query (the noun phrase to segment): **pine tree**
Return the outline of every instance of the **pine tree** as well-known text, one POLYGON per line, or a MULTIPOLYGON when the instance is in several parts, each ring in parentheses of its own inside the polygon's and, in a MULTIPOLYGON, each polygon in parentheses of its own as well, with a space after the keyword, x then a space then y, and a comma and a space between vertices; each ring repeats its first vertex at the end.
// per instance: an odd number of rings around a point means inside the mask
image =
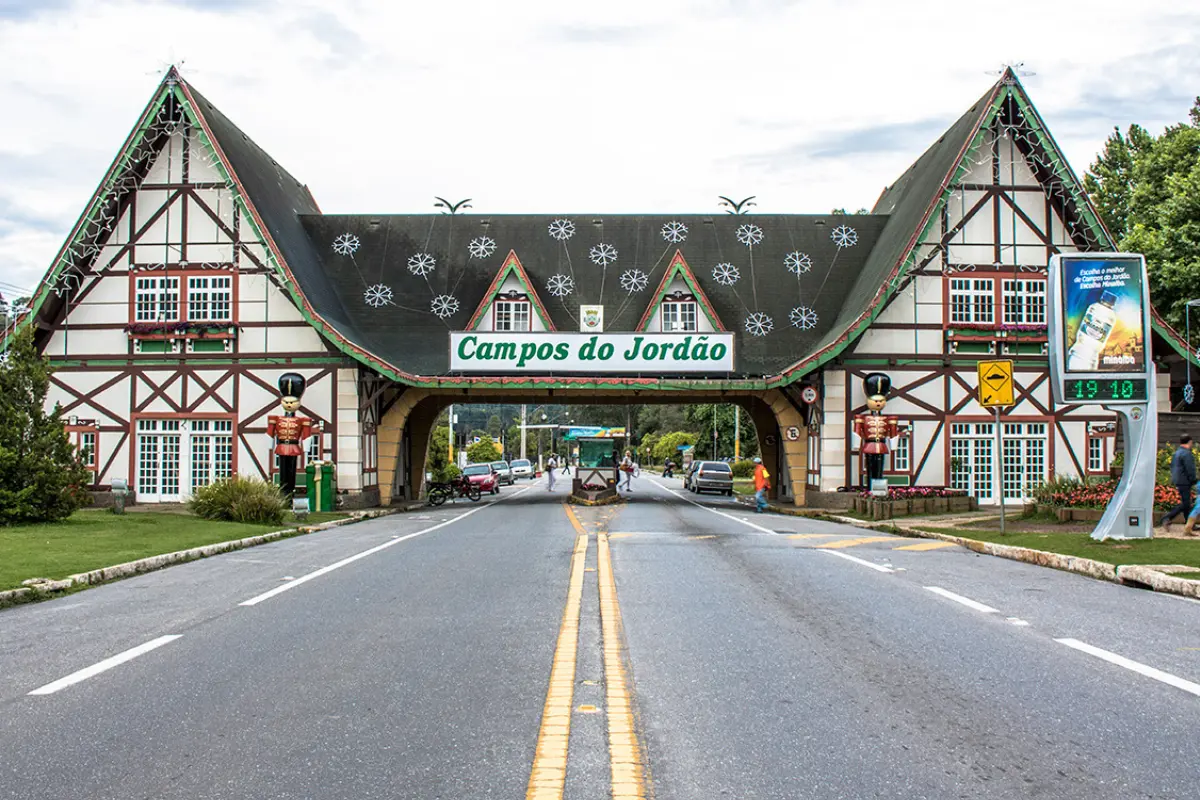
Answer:
POLYGON ((1129 127, 1128 136, 1123 136, 1117 127, 1106 141, 1103 152, 1097 157, 1084 177, 1084 185, 1101 218, 1115 240, 1120 241, 1128 232, 1130 207, 1134 189, 1136 157, 1153 145, 1153 138, 1142 128, 1136 124, 1129 127))
POLYGON ((10 339, 5 363, 0 368, 0 524, 7 524, 62 520, 90 500, 86 488, 91 481, 91 474, 80 461, 63 426, 59 406, 49 413, 44 410, 49 384, 50 368, 48 362, 36 351, 31 327, 27 327, 10 339))

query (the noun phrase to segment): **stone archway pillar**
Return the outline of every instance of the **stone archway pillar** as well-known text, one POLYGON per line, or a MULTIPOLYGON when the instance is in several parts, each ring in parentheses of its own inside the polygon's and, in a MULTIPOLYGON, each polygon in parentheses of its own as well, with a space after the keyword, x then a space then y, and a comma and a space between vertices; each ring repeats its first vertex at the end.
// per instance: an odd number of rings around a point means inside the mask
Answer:
POLYGON ((794 506, 804 506, 808 467, 808 435, 803 415, 780 390, 770 390, 760 395, 761 404, 756 404, 758 411, 754 416, 765 464, 784 464, 787 474, 779 476, 772 491, 772 497, 779 497, 778 484, 785 480, 794 506), (786 434, 789 428, 796 428, 800 435, 795 439, 789 439, 786 434), (764 440, 768 434, 774 436, 775 445, 767 445, 764 440))
MULTIPOLYGON (((405 390, 391 407, 387 409, 377 427, 378 457, 377 465, 380 496, 380 504, 386 506, 391 504, 397 488, 397 474, 404 469, 401 447, 409 417, 416 406, 430 395, 427 391, 409 388, 405 390)), ((421 458, 423 467, 424 449, 421 458)))

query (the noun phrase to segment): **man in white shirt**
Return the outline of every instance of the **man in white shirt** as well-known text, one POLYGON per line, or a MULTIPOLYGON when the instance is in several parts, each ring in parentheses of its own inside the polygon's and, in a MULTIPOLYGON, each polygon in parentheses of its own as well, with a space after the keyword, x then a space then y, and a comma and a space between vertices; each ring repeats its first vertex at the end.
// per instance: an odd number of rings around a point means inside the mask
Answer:
POLYGON ((546 466, 546 471, 548 478, 548 491, 553 491, 556 479, 555 475, 557 467, 557 463, 555 458, 552 454, 548 460, 546 466))
MULTIPOLYGON (((623 474, 625 481, 624 486, 627 491, 632 491, 631 482, 634 471, 634 463, 632 459, 631 451, 627 450, 620 464, 620 469, 623 474)), ((617 487, 620 488, 620 482, 617 487)))

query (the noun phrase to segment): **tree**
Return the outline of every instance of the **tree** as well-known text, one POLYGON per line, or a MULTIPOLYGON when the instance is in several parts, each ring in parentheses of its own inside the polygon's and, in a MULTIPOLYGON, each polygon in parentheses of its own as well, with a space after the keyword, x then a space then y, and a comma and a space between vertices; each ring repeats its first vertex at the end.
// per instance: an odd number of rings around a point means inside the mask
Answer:
POLYGON ((450 463, 449 458, 449 428, 445 424, 435 427, 430 438, 430 442, 426 457, 426 468, 432 475, 433 482, 444 482, 450 480, 458 474, 457 466, 450 463))
POLYGON ((1135 161, 1138 154, 1148 149, 1153 143, 1153 138, 1142 128, 1136 124, 1129 127, 1128 136, 1123 136, 1117 127, 1106 141, 1103 152, 1097 157, 1084 177, 1084 186, 1106 227, 1117 241, 1123 240, 1128 231, 1128 219, 1134 184, 1135 161))
POLYGON ((675 431, 663 435, 654 445, 652 451, 652 457, 659 462, 665 462, 666 458, 678 459, 679 455, 678 446, 683 445, 692 445, 696 443, 698 437, 695 433, 680 431, 675 431))
POLYGON ((27 327, 10 339, 7 360, 0 368, 0 524, 63 520, 90 500, 86 487, 91 483, 91 472, 83 465, 63 426, 59 405, 47 414, 45 407, 51 369, 48 363, 36 350, 31 327, 27 327))
MULTIPOLYGON (((735 406, 731 404, 718 404, 714 413, 714 404, 696 404, 687 407, 684 412, 689 424, 689 429, 698 432, 698 451, 708 458, 733 456, 734 452, 733 442, 735 427, 735 406), (712 454, 714 415, 718 436, 716 455, 712 454)), ((758 453, 757 433, 748 413, 742 412, 740 424, 740 457, 745 458, 752 457, 758 453)))
POLYGON ((1187 302, 1200 295, 1200 199, 1197 194, 1200 183, 1200 97, 1189 112, 1189 122, 1168 127, 1158 138, 1133 125, 1124 138, 1117 130, 1108 140, 1085 178, 1085 185, 1107 226, 1117 239, 1120 250, 1143 253, 1146 257, 1152 303, 1169 324, 1181 331, 1185 328, 1187 302))
POLYGON ((503 430, 503 426, 500 416, 497 414, 492 414, 488 419, 486 428, 488 434, 494 438, 499 438, 503 430))
POLYGON ((495 446, 491 439, 484 438, 479 442, 470 444, 467 448, 467 457, 469 463, 486 463, 497 460, 498 456, 495 446))

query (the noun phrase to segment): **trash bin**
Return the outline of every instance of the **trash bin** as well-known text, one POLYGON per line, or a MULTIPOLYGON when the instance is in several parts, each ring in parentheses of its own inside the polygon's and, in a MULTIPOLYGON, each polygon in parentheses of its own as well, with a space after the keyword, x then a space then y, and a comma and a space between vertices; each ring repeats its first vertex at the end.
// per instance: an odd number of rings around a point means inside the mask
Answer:
POLYGON ((305 479, 306 495, 309 501, 309 510, 314 512, 335 511, 336 483, 335 463, 327 461, 309 463, 305 469, 305 479))

